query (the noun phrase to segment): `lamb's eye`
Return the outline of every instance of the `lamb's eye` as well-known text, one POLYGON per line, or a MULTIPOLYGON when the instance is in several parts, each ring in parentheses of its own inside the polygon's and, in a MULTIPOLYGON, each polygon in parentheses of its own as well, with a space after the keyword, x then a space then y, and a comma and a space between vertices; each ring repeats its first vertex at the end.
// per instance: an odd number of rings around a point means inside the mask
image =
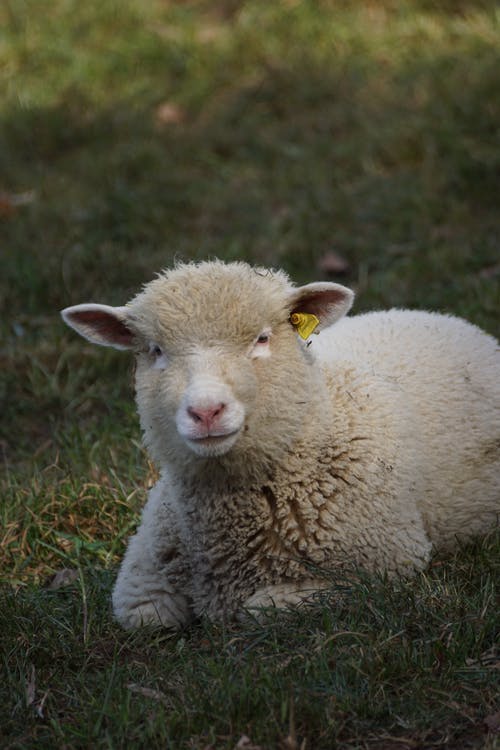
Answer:
POLYGON ((163 350, 159 345, 154 342, 150 342, 148 349, 148 353, 151 360, 151 365, 153 369, 158 370, 163 370, 167 368, 167 358, 163 350))
POLYGON ((149 354, 154 357, 157 358, 161 357, 163 354, 163 352, 160 346, 156 344, 152 343, 151 343, 149 347, 149 354))
POLYGON ((271 330, 269 329, 264 329, 256 339, 255 339, 250 351, 250 355, 252 359, 259 358, 266 358, 271 356, 271 346, 270 348, 271 330))

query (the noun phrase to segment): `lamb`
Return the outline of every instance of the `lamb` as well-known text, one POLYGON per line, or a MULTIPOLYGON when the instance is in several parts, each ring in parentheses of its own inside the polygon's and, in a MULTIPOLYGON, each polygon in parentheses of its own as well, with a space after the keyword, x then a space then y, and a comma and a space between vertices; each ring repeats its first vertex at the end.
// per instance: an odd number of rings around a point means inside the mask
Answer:
POLYGON ((92 342, 135 352, 137 402, 145 443, 161 474, 149 495, 137 533, 131 538, 112 595, 115 616, 126 629, 152 623, 177 629, 201 614, 217 621, 271 605, 282 607, 297 603, 325 585, 321 571, 352 567, 407 576, 425 568, 435 550, 452 550, 459 542, 495 528, 500 514, 500 355, 496 339, 456 316, 397 309, 345 317, 355 297, 350 289, 335 283, 313 283, 295 288, 284 272, 255 268, 241 262, 184 263, 159 275, 124 307, 84 303, 61 311, 66 323, 92 342))

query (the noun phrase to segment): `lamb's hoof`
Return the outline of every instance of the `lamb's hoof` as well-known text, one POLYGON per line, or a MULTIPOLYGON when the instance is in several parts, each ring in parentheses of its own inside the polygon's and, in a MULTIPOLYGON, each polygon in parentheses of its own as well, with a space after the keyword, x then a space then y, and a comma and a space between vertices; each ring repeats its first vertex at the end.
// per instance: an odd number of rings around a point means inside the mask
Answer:
POLYGON ((115 617, 122 626, 126 629, 133 629, 147 626, 152 627, 160 627, 177 630, 183 626, 189 619, 189 614, 186 610, 186 607, 179 606, 172 598, 171 600, 156 600, 144 601, 137 605, 132 607, 119 607, 115 605, 114 610, 115 617))

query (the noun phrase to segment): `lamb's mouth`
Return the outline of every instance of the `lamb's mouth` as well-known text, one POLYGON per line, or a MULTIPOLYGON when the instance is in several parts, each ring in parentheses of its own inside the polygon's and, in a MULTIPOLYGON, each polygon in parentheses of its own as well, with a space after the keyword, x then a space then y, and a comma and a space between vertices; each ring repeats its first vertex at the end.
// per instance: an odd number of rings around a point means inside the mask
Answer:
POLYGON ((221 434, 217 434, 200 437, 189 437, 188 441, 200 446, 201 445, 216 445, 222 443, 226 440, 233 438, 240 432, 241 428, 232 431, 227 433, 221 434))
POLYGON ((194 452, 200 455, 210 456, 221 455, 231 449, 241 431, 241 427, 237 429, 223 434, 208 435, 201 437, 187 437, 185 438, 188 445, 194 452))

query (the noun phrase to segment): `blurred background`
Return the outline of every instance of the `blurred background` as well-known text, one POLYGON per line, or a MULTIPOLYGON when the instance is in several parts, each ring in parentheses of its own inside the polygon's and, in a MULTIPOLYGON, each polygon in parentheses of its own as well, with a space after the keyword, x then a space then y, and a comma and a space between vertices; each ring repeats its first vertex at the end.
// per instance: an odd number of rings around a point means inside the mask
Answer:
POLYGON ((335 576, 332 598, 261 626, 220 628, 204 623, 178 635, 122 633, 110 615, 110 594, 116 568, 156 472, 144 453, 133 398, 133 364, 127 354, 90 345, 62 324, 59 309, 85 301, 122 305, 159 270, 179 260, 219 257, 284 267, 298 283, 330 278, 355 288, 355 311, 398 306, 436 309, 464 316, 498 336, 500 291, 500 5, 489 0, 4 0, 0 1, 0 745, 5 748, 70 748, 309 749, 496 748, 500 721, 498 702, 498 536, 464 549, 408 583, 370 578, 348 588, 335 576))
MULTIPOLYGON (((61 533, 75 532, 59 502, 73 503, 79 477, 94 476, 99 498, 108 481, 113 503, 143 481, 144 462, 133 404, 129 358, 116 352, 95 349, 64 328, 58 313, 61 307, 86 301, 122 304, 155 273, 177 259, 226 258, 284 267, 298 283, 326 277, 353 286, 358 294, 355 310, 399 306, 439 309, 463 315, 497 335, 500 292, 500 13, 498 2, 484 0, 153 0, 4 0, 0 9, 0 173, 1 451, 5 472, 4 521, 13 531, 0 548, 5 560, 19 572, 34 550, 20 535, 28 520, 19 518, 19 508, 34 507, 40 524, 42 503, 53 502, 47 524, 66 524, 61 533), (59 479, 77 477, 65 495, 59 479)), ((103 507, 99 525, 87 528, 89 541, 102 531, 103 507)))

